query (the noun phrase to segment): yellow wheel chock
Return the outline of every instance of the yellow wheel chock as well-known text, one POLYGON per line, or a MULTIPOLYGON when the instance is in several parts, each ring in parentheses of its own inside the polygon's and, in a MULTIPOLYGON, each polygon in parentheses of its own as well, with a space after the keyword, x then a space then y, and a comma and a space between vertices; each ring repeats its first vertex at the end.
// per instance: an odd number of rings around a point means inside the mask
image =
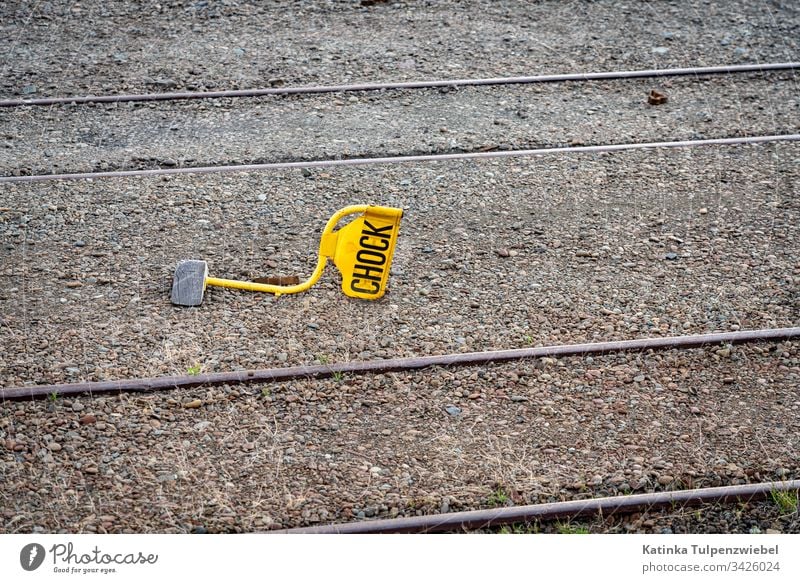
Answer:
POLYGON ((339 210, 328 220, 321 237, 319 255, 315 270, 307 280, 295 285, 274 285, 209 277, 207 262, 200 260, 186 260, 179 262, 175 272, 171 295, 172 304, 187 306, 196 306, 202 303, 204 292, 207 285, 271 293, 277 296, 306 291, 320 279, 328 259, 332 259, 342 276, 342 289, 347 296, 371 300, 384 296, 403 212, 400 208, 363 205, 352 205, 339 210), (342 218, 359 213, 363 213, 338 231, 332 230, 342 218))

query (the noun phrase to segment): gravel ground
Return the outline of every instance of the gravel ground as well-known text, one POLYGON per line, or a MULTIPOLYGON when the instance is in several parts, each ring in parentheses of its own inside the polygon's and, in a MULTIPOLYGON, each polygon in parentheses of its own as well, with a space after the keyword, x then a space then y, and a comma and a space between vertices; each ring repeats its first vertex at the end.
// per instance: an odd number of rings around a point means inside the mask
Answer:
POLYGON ((358 0, 278 2, 166 1, 111 3, 94 0, 76 4, 65 0, 31 3, 11 0, 0 6, 0 35, 11 40, 0 85, 3 96, 31 96, 248 88, 273 85, 326 84, 380 80, 407 80, 505 76, 580 71, 678 67, 797 60, 800 10, 796 2, 732 0, 693 2, 546 1, 537 3, 484 0, 391 1, 365 7, 358 0))
MULTIPOLYGON (((0 185, 0 372, 4 386, 221 371, 590 341, 800 325, 799 143, 772 144, 260 173, 0 185), (332 266, 309 293, 281 297, 209 288, 202 307, 182 310, 168 303, 173 269, 180 258, 206 258, 214 276, 239 278, 311 274, 323 222, 339 207, 365 202, 405 208, 387 296, 376 303, 346 299, 332 266)), ((240 387, 209 387, 160 393, 4 403, 0 412, 0 532, 213 532, 248 531, 624 493, 799 478, 800 342, 516 362, 478 368, 446 369, 240 387)), ((799 16, 794 3, 586 3, 438 2, 361 4, 357 2, 295 3, 292 8, 231 2, 135 4, 41 2, 31 18, 25 3, 0 6, 0 30, 12 40, 0 86, 6 96, 210 88, 499 75, 795 60, 799 16)), ((655 108, 644 103, 652 82, 638 81, 119 106, 29 108, 0 111, 0 174, 10 174, 436 152, 797 132, 797 76, 775 73, 724 78, 661 80, 670 101, 655 108)), ((601 532, 799 532, 796 506, 766 503, 652 513, 584 525, 601 532)), ((563 525, 537 525, 540 530, 569 530, 563 525)))
MULTIPOLYGON (((520 504, 612 494, 796 478, 799 419, 795 390, 800 370, 799 343, 735 348, 728 356, 725 347, 677 352, 522 362, 498 366, 286 383, 260 387, 183 390, 144 396, 79 398, 9 404, 1 424, 5 434, 3 508, 6 532, 247 531, 341 521, 487 507, 508 502, 520 504)), ((773 515, 769 528, 797 530, 796 514, 783 522, 773 515)), ((706 529, 736 530, 740 523, 719 518, 706 529)))
MULTIPOLYGON (((5 192, 15 210, 4 213, 2 303, 6 385, 226 370, 723 330, 798 325, 796 144, 773 145, 350 169, 304 177, 301 172, 50 184, 44 201, 38 185, 9 185, 5 192), (200 309, 179 309, 167 303, 172 269, 180 257, 205 257, 216 274, 237 277, 310 273, 320 218, 355 197, 407 208, 387 298, 374 304, 344 299, 332 269, 309 294, 280 297, 212 289, 200 309)), ((11 496, 6 503, 15 530, 250 530, 339 520, 485 506, 498 486, 520 503, 569 496, 731 483, 796 475, 800 358, 796 342, 777 345, 512 364, 491 368, 291 383, 243 389, 213 388, 140 397, 107 397, 8 405, 3 427, 5 480, 19 493, 24 483, 45 495, 11 496)))
POLYGON ((7 385, 179 374, 199 364, 206 371, 517 347, 520 343, 545 344, 797 325, 800 302, 797 246, 800 209, 796 192, 800 146, 790 143, 743 147, 725 147, 344 169, 303 176, 300 171, 211 176, 48 183, 45 197, 40 184, 7 185, 4 192, 9 205, 0 224, 4 257, 0 293, 4 327, 15 332, 3 336, 7 385), (332 266, 310 294, 276 297, 211 288, 201 309, 178 309, 167 302, 174 268, 180 258, 208 259, 212 276, 250 279, 261 276, 310 274, 316 261, 318 240, 325 218, 346 204, 367 201, 406 209, 387 297, 376 303, 345 299, 332 266))
POLYGON ((450 93, 433 90, 249 99, 84 106, 0 109, 0 127, 5 127, 4 156, 0 164, 0 174, 36 174, 323 159, 534 148, 539 147, 676 140, 795 133, 800 129, 800 85, 792 72, 722 77, 655 79, 627 81, 465 88, 450 93), (654 86, 669 95, 667 104, 650 106, 646 96, 654 86))

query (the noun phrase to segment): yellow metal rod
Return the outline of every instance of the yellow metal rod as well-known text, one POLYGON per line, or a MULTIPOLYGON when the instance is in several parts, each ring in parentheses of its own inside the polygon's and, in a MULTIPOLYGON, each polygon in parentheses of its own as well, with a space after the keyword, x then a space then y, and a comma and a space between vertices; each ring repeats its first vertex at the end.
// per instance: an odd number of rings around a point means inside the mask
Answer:
POLYGON ((295 285, 287 286, 274 285, 210 277, 206 278, 206 285, 254 291, 273 293, 279 296, 285 294, 291 294, 305 291, 315 284, 319 280, 327 262, 327 257, 320 255, 315 269, 311 276, 305 281, 295 285))
POLYGON ((307 280, 298 284, 289 286, 281 286, 209 277, 205 281, 205 285, 271 293, 277 296, 302 292, 307 290, 317 282, 321 276, 327 263, 328 256, 323 251, 323 246, 332 251, 336 247, 326 241, 333 233, 333 229, 342 218, 349 215, 367 211, 368 205, 351 205, 336 212, 328 221, 322 233, 320 248, 317 264, 313 273, 307 280))

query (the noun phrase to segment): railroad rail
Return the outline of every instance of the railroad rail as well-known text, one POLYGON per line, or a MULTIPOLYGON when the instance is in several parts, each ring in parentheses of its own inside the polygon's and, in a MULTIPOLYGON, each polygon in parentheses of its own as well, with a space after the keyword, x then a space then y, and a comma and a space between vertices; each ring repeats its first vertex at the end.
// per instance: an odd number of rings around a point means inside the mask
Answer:
POLYGON ((381 373, 416 370, 437 366, 470 366, 542 357, 583 356, 635 351, 697 348, 725 343, 736 344, 759 342, 777 342, 800 338, 800 327, 793 327, 678 336, 649 338, 591 343, 463 353, 379 360, 357 361, 327 365, 310 365, 192 375, 128 379, 79 383, 24 386, 0 389, 0 401, 44 398, 56 392, 60 396, 84 394, 147 392, 203 386, 262 383, 286 381, 304 378, 326 378, 341 374, 381 373))
POLYGON ((685 76, 699 76, 793 70, 800 69, 800 62, 734 65, 660 69, 538 75, 494 78, 476 78, 424 81, 368 83, 319 86, 276 87, 255 89, 107 95, 86 95, 82 96, 0 100, 0 107, 44 106, 71 104, 141 102, 254 97, 280 95, 312 94, 438 88, 568 82, 685 76))
POLYGON ((273 533, 308 534, 378 534, 401 533, 426 533, 483 529, 518 523, 541 522, 599 516, 622 515, 680 505, 686 507, 712 503, 724 503, 736 501, 751 501, 767 499, 774 493, 800 490, 800 479, 787 481, 648 493, 530 505, 526 505, 470 511, 355 522, 269 531, 273 533))
POLYGON ((676 148, 721 145, 740 145, 800 141, 800 134, 784 134, 778 135, 752 136, 676 141, 612 144, 585 146, 555 147, 519 150, 507 150, 480 152, 471 152, 367 158, 355 158, 234 165, 226 165, 195 167, 163 168, 153 169, 13 176, 0 176, 0 183, 16 183, 39 182, 53 180, 75 180, 191 174, 202 174, 263 171, 298 168, 319 168, 419 162, 427 162, 541 156, 561 154, 604 153, 621 151, 663 148, 676 148))

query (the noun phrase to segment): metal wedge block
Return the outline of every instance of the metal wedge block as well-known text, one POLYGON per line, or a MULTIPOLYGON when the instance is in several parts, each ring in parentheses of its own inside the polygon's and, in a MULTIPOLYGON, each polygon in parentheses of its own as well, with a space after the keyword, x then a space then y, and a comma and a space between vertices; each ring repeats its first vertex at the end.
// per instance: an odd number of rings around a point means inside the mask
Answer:
POLYGON ((187 306, 197 306, 202 303, 208 274, 208 269, 207 262, 200 260, 185 260, 178 263, 175 271, 171 294, 171 302, 176 305, 187 306))

